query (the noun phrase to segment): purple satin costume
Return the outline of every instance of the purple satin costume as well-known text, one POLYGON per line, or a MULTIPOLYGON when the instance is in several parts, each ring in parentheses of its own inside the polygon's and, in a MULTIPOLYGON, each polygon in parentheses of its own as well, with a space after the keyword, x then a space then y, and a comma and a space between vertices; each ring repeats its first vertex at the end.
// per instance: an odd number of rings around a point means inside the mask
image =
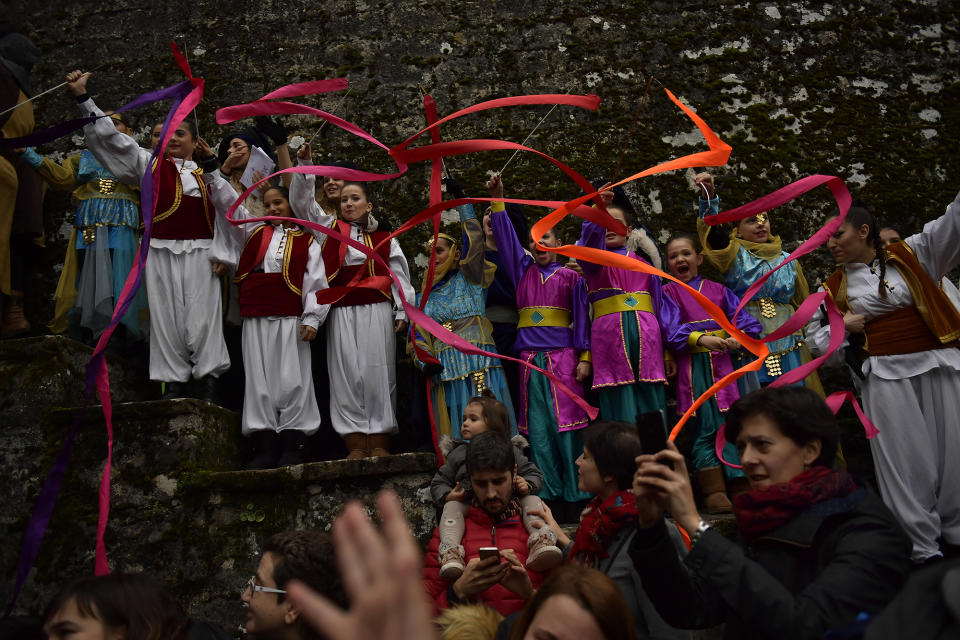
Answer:
MULTIPOLYGON (((663 286, 663 292, 678 304, 683 323, 677 335, 687 344, 687 340, 692 332, 711 332, 721 328, 689 293, 678 284, 670 282, 663 286)), ((686 284, 698 291, 722 309, 728 319, 731 319, 741 300, 730 290, 719 283, 704 279, 698 275, 686 284)), ((695 400, 691 383, 691 354, 687 347, 677 353, 678 374, 677 379, 677 412, 685 412, 695 400)), ((708 352, 714 382, 734 371, 730 353, 708 352)), ((744 310, 738 315, 736 325, 742 331, 752 337, 758 337, 763 331, 759 321, 744 310)), ((730 384, 716 393, 716 398, 720 411, 724 412, 740 397, 736 384, 730 384)))
MULTIPOLYGON (((681 324, 679 309, 671 298, 663 295, 660 278, 644 273, 580 261, 589 290, 588 299, 591 304, 618 294, 645 292, 650 295, 654 312, 614 313, 593 318, 591 335, 591 350, 594 362, 593 389, 632 384, 636 382, 665 382, 664 361, 664 350, 677 351, 685 346, 685 336, 675 336, 681 324), (633 372, 628 358, 621 322, 632 317, 637 320, 640 338, 639 376, 633 372)), ((606 229, 588 221, 583 222, 580 244, 584 246, 601 249, 606 249, 606 229)), ((637 255, 623 247, 608 250, 649 264, 637 255)))
MULTIPOLYGON (((492 213, 491 223, 497 243, 501 266, 506 275, 516 286, 517 308, 543 307, 567 311, 572 319, 573 328, 565 326, 519 327, 514 349, 524 361, 531 362, 537 353, 544 353, 549 366, 548 370, 574 392, 583 395, 583 388, 575 376, 580 354, 590 349, 590 325, 586 284, 580 275, 556 262, 544 267, 537 265, 534 259, 524 251, 518 240, 506 212, 496 211, 492 213)), ((560 432, 586 427, 589 420, 587 414, 565 394, 558 391, 552 383, 553 411, 560 432)), ((527 391, 531 369, 523 367, 521 373, 521 410, 518 416, 518 429, 527 432, 527 391)))

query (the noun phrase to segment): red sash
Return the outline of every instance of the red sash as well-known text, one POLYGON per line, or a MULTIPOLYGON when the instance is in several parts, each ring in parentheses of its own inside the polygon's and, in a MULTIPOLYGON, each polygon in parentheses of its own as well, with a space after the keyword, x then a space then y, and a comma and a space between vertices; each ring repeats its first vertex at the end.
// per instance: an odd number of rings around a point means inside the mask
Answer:
MULTIPOLYGON (((371 259, 360 265, 343 266, 347 248, 346 244, 328 236, 325 240, 322 249, 323 258, 330 288, 345 286, 361 271, 366 275, 356 284, 368 286, 357 286, 331 306, 338 307, 360 305, 388 301, 392 302, 391 282, 387 269, 371 259)), ((389 232, 377 231, 372 233, 364 233, 364 242, 369 247, 374 247, 389 236, 389 232)), ((380 245, 377 252, 389 265, 391 243, 387 242, 380 245)), ((350 224, 339 219, 335 225, 338 232, 349 237, 351 233, 350 224)))

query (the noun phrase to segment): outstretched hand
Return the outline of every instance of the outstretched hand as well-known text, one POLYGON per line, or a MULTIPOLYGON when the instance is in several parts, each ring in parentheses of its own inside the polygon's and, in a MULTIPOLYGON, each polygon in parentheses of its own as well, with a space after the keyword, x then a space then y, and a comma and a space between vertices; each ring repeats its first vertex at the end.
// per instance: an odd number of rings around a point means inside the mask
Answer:
POLYGON ((333 524, 333 541, 343 582, 352 606, 346 612, 303 584, 295 581, 288 588, 288 596, 306 621, 322 635, 333 640, 404 640, 408 638, 437 639, 438 635, 431 619, 431 608, 420 577, 421 554, 394 492, 386 490, 379 494, 376 501, 382 524, 382 531, 378 532, 358 502, 349 504, 333 524))

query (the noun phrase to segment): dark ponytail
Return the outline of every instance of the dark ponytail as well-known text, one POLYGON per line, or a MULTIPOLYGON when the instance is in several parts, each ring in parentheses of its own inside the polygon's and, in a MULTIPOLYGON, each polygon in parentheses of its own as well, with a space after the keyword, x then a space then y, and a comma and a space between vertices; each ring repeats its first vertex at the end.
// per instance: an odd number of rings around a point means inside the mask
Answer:
POLYGON ((878 294, 882 299, 887 299, 887 290, 885 282, 886 262, 885 250, 879 234, 880 226, 876 218, 869 209, 867 204, 858 200, 853 202, 845 220, 857 229, 864 225, 868 226, 869 230, 866 241, 873 244, 879 263, 879 277, 878 294))

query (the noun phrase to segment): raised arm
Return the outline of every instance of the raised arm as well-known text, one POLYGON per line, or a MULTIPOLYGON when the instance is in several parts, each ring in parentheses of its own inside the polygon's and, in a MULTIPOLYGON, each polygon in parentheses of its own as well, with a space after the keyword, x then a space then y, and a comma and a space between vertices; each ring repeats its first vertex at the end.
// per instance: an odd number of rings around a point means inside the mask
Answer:
MULTIPOLYGON (((109 118, 101 117, 99 119, 85 126, 84 131, 89 149, 103 166, 121 182, 133 185, 140 185, 152 153, 141 148, 134 139, 118 131, 109 118)), ((67 74, 66 78, 68 91, 77 98, 79 110, 83 116, 103 116, 103 112, 86 93, 87 82, 91 74, 74 71, 67 74)))
POLYGON ((517 237, 512 224, 502 202, 494 202, 490 222, 498 249, 499 264, 516 288, 519 284, 520 280, 528 267, 532 264, 532 260, 525 252, 517 237))
MULTIPOLYGON (((315 175, 299 174, 294 174, 289 189, 290 203, 295 215, 301 216, 306 220, 331 228, 335 222, 335 217, 324 212, 316 200, 315 193, 315 175)), ((312 161, 312 152, 309 144, 304 144, 297 150, 297 159, 300 166, 309 165, 312 161)), ((323 240, 322 234, 315 234, 318 240, 323 240)))
POLYGON ((485 247, 483 239, 483 231, 481 222, 476 217, 472 204, 465 204, 457 207, 461 220, 462 236, 464 245, 459 267, 461 271, 468 280, 485 288, 492 284, 495 271, 492 264, 486 260, 484 255, 485 247))
POLYGON ((960 192, 947 207, 945 213, 938 218, 926 223, 921 232, 907 238, 906 243, 914 250, 919 261, 924 268, 934 280, 938 281, 960 263, 960 192))

